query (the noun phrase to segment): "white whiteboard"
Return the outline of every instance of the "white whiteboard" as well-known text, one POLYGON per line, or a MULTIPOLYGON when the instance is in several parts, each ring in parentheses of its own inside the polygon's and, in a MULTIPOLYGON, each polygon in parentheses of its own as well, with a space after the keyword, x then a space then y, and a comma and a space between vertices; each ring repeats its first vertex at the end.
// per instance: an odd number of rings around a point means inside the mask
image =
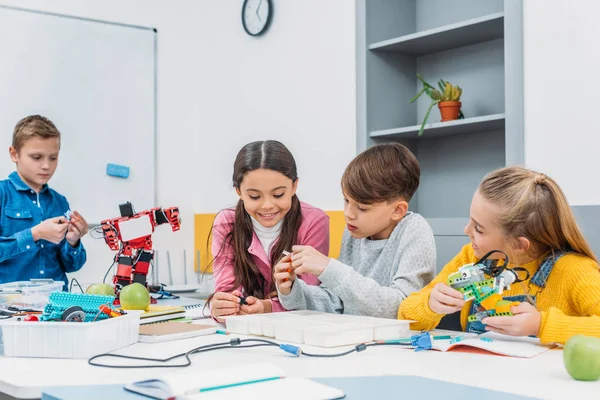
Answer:
POLYGON ((18 119, 31 114, 40 114, 52 120, 61 132, 62 137, 58 168, 49 185, 68 198, 72 210, 78 210, 91 223, 119 216, 119 204, 130 200, 138 212, 155 206, 156 100, 156 31, 150 28, 136 27, 4 7, 0 8, 0 179, 5 179, 15 168, 8 155, 13 129, 18 119), (106 175, 106 163, 130 166, 129 178, 123 179, 106 175))

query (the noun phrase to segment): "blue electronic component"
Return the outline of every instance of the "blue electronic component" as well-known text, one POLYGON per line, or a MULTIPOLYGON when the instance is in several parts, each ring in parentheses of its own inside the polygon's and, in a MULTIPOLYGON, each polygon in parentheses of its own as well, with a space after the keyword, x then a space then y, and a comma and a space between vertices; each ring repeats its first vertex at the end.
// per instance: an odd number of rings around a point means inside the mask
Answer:
POLYGON ((411 342, 414 347, 415 347, 415 351, 427 350, 432 349, 432 340, 430 335, 429 332, 423 332, 420 334, 411 336, 411 342))
POLYGON ((288 353, 289 353, 298 357, 301 355, 302 351, 299 347, 287 344, 282 344, 281 343, 280 348, 288 353))
POLYGON ((121 178, 129 178, 130 168, 126 166, 109 163, 107 165, 106 174, 110 176, 121 178))

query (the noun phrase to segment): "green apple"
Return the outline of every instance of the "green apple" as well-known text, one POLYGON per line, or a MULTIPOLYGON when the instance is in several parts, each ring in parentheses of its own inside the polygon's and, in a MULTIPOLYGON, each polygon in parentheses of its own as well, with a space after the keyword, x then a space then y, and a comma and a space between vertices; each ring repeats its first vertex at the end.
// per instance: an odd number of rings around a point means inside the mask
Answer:
POLYGON ((132 283, 122 288, 120 295, 120 302, 122 309, 127 310, 145 310, 149 307, 150 303, 150 296, 148 291, 145 286, 144 286, 139 283, 132 283))
POLYGON ((111 285, 103 283, 99 283, 97 284, 93 284, 89 286, 86 290, 87 295, 88 294, 92 294, 101 295, 111 296, 115 297, 114 289, 111 285))
POLYGON ((588 381, 597 381, 600 377, 600 339, 598 338, 580 335, 577 335, 570 338, 565 344, 563 352, 563 359, 566 370, 575 380, 588 381))

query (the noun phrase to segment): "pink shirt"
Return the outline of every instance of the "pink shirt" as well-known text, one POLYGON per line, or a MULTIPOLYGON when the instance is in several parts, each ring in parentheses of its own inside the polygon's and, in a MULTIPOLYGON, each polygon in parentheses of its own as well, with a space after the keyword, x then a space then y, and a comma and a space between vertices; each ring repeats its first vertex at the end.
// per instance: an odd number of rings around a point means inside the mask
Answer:
MULTIPOLYGON (((232 288, 234 280, 234 255, 232 246, 225 246, 220 255, 216 258, 226 236, 234 224, 235 209, 226 209, 218 213, 213 224, 212 254, 216 257, 214 261, 213 268, 215 279, 215 292, 232 291, 237 288, 232 288)), ((322 210, 301 202, 302 222, 298 231, 297 244, 311 246, 323 254, 327 255, 329 251, 329 217, 322 210)), ((270 287, 273 277, 272 266, 257 235, 253 233, 252 241, 248 251, 266 282, 266 291, 270 287)), ((298 277, 309 285, 319 285, 320 281, 315 276, 303 274, 298 277)), ((276 298, 271 299, 272 307, 272 312, 286 311, 276 298)), ((237 290, 243 291, 241 286, 237 290)), ((264 296, 269 295, 268 291, 264 296)))

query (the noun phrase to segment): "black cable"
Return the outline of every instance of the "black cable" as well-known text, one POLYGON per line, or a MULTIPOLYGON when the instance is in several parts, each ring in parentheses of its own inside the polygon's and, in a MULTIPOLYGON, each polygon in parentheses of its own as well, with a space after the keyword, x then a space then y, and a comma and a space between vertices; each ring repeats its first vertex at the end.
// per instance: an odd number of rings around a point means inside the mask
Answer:
POLYGON ((82 287, 76 279, 77 278, 72 278, 70 283, 69 292, 72 293, 73 283, 75 282, 81 291, 81 293, 85 293, 82 287))
POLYGON ((366 350, 366 348, 374 346, 387 346, 385 345, 394 346, 412 346, 411 342, 392 342, 388 343, 384 342, 376 342, 372 343, 365 344, 365 343, 354 346, 356 347, 345 352, 340 353, 328 354, 319 354, 307 353, 302 350, 302 355, 310 357, 314 357, 331 358, 343 356, 350 354, 354 352, 360 352, 366 350))
POLYGON ((242 339, 236 338, 227 342, 205 345, 193 349, 185 353, 181 353, 164 359, 157 359, 124 355, 108 353, 97 355, 88 360, 88 364, 95 366, 114 368, 162 368, 185 367, 191 365, 190 355, 198 353, 221 349, 236 348, 247 348, 267 346, 275 346, 279 347, 279 344, 271 341, 259 339, 242 339), (165 363, 177 358, 184 357, 187 361, 181 364, 161 365, 114 365, 116 366, 96 363, 93 362, 94 360, 103 357, 109 357, 145 361, 160 363, 165 363), (258 344, 246 345, 241 345, 242 342, 259 342, 258 344))
POLYGON ((163 368, 186 367, 192 364, 190 357, 193 354, 223 349, 242 348, 248 348, 268 346, 274 346, 282 349, 297 356, 303 355, 309 357, 330 358, 341 357, 356 352, 360 352, 365 350, 369 347, 387 345, 413 346, 410 342, 386 342, 362 343, 349 350, 340 353, 328 354, 323 354, 305 353, 299 347, 285 344, 280 344, 270 340, 260 339, 245 339, 235 338, 227 342, 204 345, 193 349, 187 352, 178 354, 162 359, 149 358, 108 353, 101 354, 94 356, 87 361, 89 365, 101 367, 126 369, 133 368, 163 368), (167 365, 161 364, 133 365, 107 365, 94 362, 97 358, 108 357, 161 363, 165 363, 178 358, 184 357, 186 361, 184 363, 167 365), (242 345, 242 343, 248 343, 253 342, 256 344, 250 344, 242 345))
POLYGON ((482 263, 488 259, 492 254, 497 253, 502 253, 505 257, 505 262, 501 266, 495 265, 491 265, 484 270, 486 273, 492 277, 496 277, 500 275, 504 270, 507 266, 509 262, 509 257, 505 252, 498 250, 492 250, 486 254, 480 259, 476 262, 479 264, 482 263))
POLYGON ((105 281, 109 273, 113 268, 113 265, 114 267, 116 260, 116 256, 115 259, 114 259, 112 264, 110 266, 106 272, 104 277, 103 279, 103 283, 105 283, 105 281))

